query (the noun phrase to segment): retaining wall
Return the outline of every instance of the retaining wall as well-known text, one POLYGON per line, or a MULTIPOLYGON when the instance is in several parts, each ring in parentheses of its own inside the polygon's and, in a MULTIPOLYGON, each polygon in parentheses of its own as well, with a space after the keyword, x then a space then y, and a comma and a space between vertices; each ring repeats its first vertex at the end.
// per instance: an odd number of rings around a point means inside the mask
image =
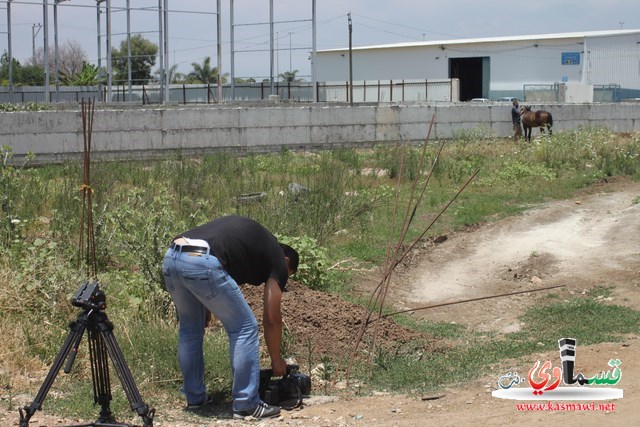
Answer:
MULTIPOLYGON (((474 104, 444 104, 336 105, 318 105, 280 104, 265 106, 222 105, 189 107, 168 106, 159 108, 126 107, 120 108, 96 106, 90 150, 94 159, 109 159, 126 158, 141 159, 159 157, 178 150, 187 155, 231 149, 239 153, 272 151, 285 147, 296 150, 328 148, 338 146, 369 146, 386 142, 405 141, 418 142, 426 139, 431 118, 436 115, 430 141, 453 138, 457 132, 484 127, 486 133, 508 138, 512 133, 509 104, 472 105, 474 104)), ((0 144, 12 146, 15 163, 20 162, 29 151, 35 153, 35 163, 56 162, 71 158, 80 159, 84 142, 81 110, 0 113, 0 144)), ((532 109, 545 109, 553 114, 555 132, 573 129, 586 125, 608 128, 615 132, 640 131, 640 103, 568 104, 532 105, 532 109)))

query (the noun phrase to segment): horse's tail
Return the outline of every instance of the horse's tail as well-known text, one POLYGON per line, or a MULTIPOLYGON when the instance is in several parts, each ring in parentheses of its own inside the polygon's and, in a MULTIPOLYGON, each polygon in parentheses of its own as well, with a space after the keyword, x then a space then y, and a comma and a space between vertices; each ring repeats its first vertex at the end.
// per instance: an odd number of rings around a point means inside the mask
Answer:
POLYGON ((548 120, 549 118, 548 123, 549 127, 552 127, 553 125, 553 118, 551 113, 548 113, 548 120))

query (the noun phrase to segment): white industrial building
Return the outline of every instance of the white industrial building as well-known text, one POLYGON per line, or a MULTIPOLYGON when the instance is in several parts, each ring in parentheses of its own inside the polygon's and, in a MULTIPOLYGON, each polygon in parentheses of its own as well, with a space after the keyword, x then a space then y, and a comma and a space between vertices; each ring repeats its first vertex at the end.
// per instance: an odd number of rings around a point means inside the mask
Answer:
POLYGON ((459 79, 459 101, 466 101, 475 98, 497 99, 503 97, 516 97, 529 100, 539 90, 551 89, 562 96, 562 101, 619 101, 631 98, 640 98, 640 30, 611 30, 534 35, 417 42, 323 50, 318 51, 316 57, 316 80, 326 82, 343 82, 419 80, 459 79), (353 65, 350 77, 349 63, 353 65))

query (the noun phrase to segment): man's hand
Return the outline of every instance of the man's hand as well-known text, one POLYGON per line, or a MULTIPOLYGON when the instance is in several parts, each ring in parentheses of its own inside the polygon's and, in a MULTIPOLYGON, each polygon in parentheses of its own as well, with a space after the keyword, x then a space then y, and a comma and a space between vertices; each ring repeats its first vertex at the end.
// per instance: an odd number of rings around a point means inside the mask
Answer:
POLYGON ((286 371, 287 365, 285 360, 281 357, 280 358, 272 359, 271 364, 272 371, 274 377, 283 377, 286 375, 286 371))

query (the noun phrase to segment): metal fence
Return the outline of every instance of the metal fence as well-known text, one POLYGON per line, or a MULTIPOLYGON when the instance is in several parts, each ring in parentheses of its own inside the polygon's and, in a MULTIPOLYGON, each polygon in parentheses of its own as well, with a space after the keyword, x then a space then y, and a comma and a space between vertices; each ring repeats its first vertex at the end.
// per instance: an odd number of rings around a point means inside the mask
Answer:
MULTIPOLYGON (((226 84, 222 86, 222 102, 233 101, 258 101, 278 99, 299 102, 352 102, 356 103, 405 102, 455 102, 459 100, 459 79, 443 79, 441 80, 396 80, 360 81, 354 82, 352 88, 349 82, 319 82, 315 84, 304 82, 274 82, 273 91, 270 82, 226 84)), ((97 86, 77 87, 63 86, 49 92, 49 97, 45 101, 45 88, 41 86, 18 86, 11 91, 9 87, 0 87, 0 103, 56 102, 67 103, 77 103, 83 98, 95 98, 102 103, 107 97, 107 88, 97 86)), ((214 84, 175 84, 169 86, 168 100, 173 103, 187 104, 218 103, 218 87, 214 84)), ((128 86, 112 86, 110 103, 127 102, 146 104, 161 104, 164 98, 161 85, 135 85, 129 90, 128 86)))
POLYGON ((560 102, 562 95, 561 93, 563 85, 557 83, 553 84, 527 84, 523 85, 524 100, 528 102, 537 102, 541 103, 550 102, 560 102))

